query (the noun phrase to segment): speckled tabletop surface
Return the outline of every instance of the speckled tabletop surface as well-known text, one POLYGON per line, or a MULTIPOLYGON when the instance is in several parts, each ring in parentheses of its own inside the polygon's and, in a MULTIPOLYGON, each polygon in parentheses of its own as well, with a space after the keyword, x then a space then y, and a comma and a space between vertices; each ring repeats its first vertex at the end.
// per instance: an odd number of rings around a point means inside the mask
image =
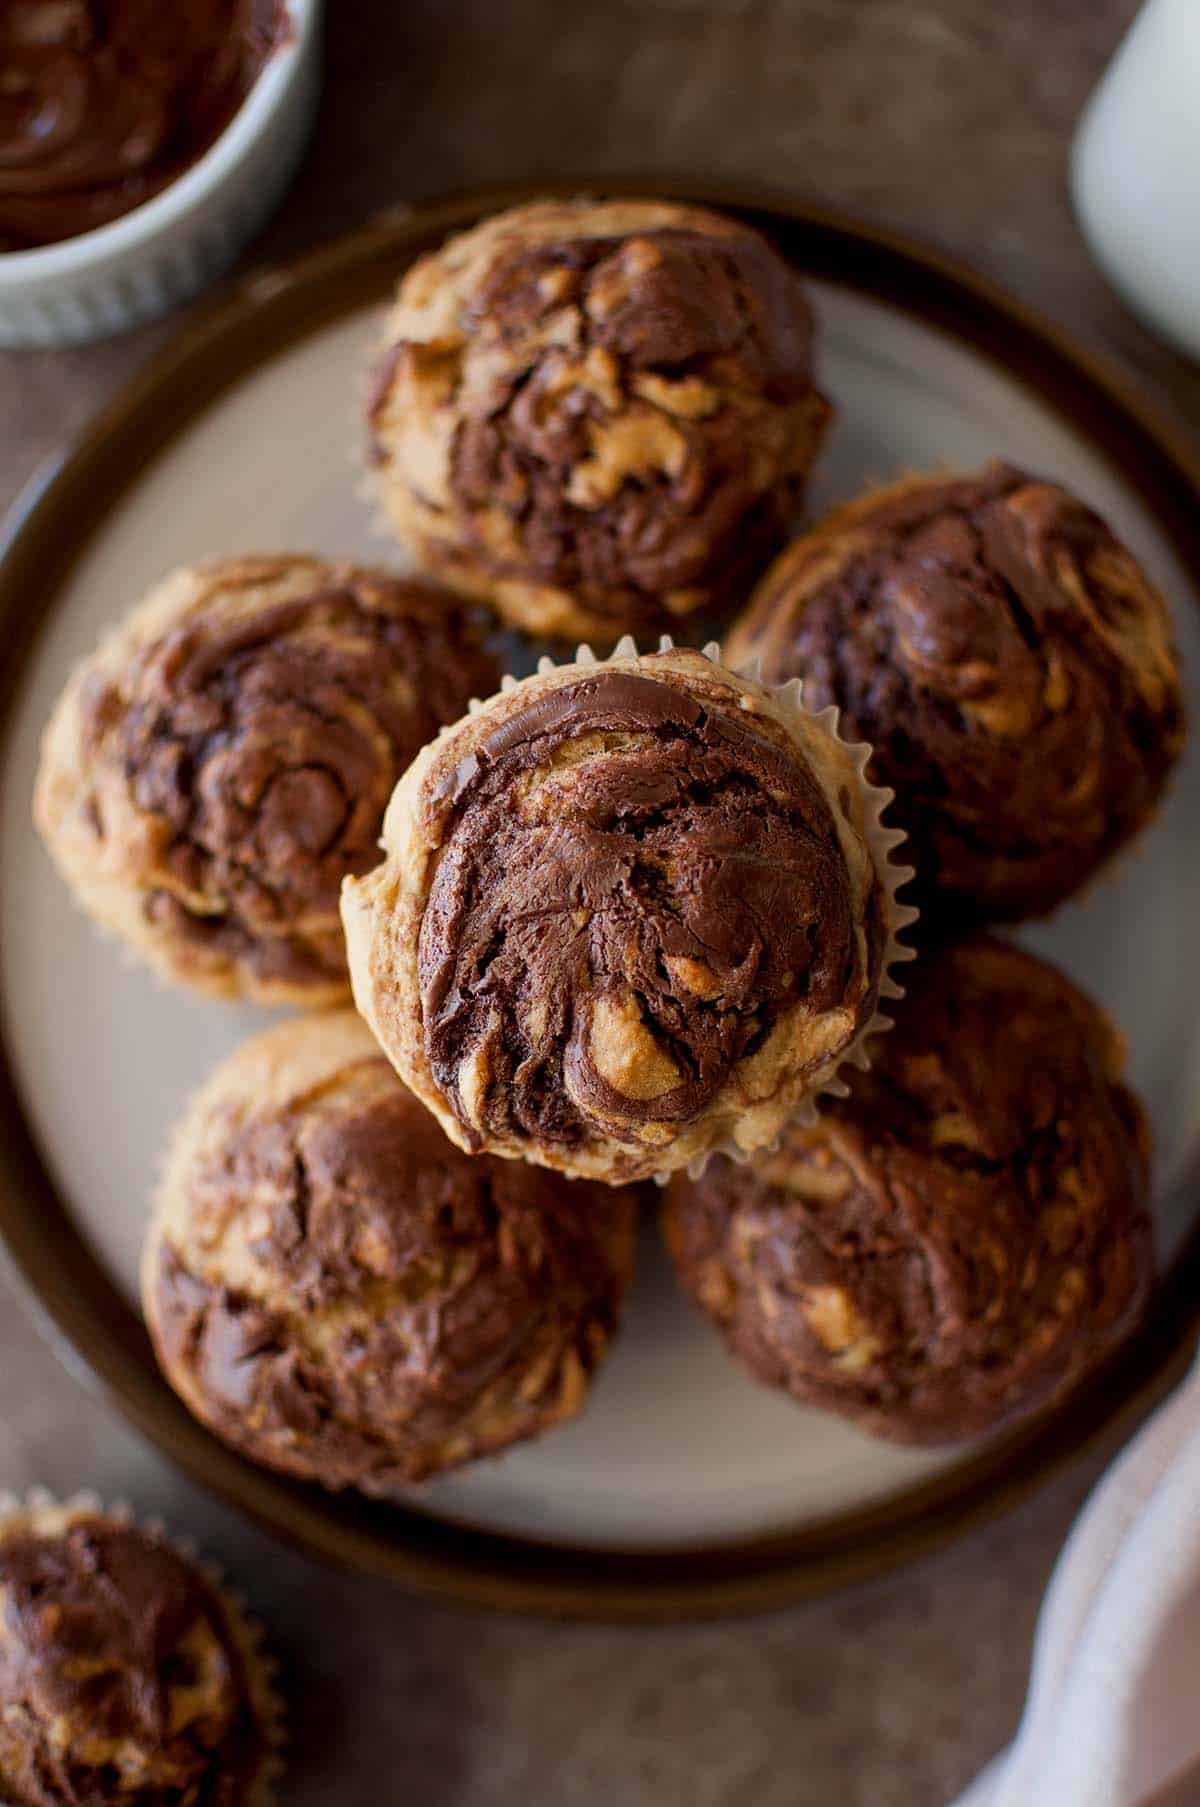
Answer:
MULTIPOLYGON (((1077 1462, 1020 1511, 898 1577, 762 1621, 674 1631, 624 1632, 518 1623, 421 1605, 376 1585, 331 1573, 277 1547, 189 1486, 89 1398, 0 1293, 0 1486, 98 1487, 191 1531, 249 1589, 285 1664, 297 1731, 287 1807, 511 1807, 742 1807, 934 1807, 955 1792, 1015 1728, 1040 1594, 1069 1523, 1112 1449, 1077 1462)), ((476 184, 554 176, 654 172, 774 185, 909 231, 968 259, 1125 364, 1200 428, 1200 372, 1155 343, 1106 290, 1073 226, 1065 189, 1065 153, 1079 108, 1136 8, 1134 0, 523 0, 332 0, 326 92, 314 147, 295 192, 247 262, 283 258, 390 205, 476 184)), ((0 355, 0 502, 175 331, 177 322, 77 353, 0 355)))

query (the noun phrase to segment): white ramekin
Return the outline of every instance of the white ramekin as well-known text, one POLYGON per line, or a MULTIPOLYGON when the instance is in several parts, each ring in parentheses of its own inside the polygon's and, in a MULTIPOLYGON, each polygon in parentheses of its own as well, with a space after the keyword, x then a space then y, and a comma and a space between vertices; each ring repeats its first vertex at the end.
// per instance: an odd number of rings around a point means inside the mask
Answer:
POLYGON ((0 347, 63 346, 103 337, 151 319, 198 292, 226 268, 275 207, 295 171, 312 125, 320 78, 322 0, 287 0, 290 35, 273 53, 234 119, 213 145, 189 170, 152 199, 109 224, 62 242, 25 251, 0 253, 0 347))

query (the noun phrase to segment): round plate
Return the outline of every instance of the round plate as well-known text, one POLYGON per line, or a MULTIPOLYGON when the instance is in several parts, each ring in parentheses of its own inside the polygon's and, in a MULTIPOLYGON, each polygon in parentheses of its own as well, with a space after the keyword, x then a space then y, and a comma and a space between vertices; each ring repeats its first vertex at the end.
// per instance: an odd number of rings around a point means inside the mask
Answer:
MULTIPOLYGON (((1113 1010, 1130 1035, 1132 1077, 1148 1099, 1159 1139, 1159 1232, 1166 1275, 1145 1331, 1088 1390, 1050 1418, 982 1448, 933 1453, 896 1450, 753 1385, 676 1293, 649 1223, 626 1329, 583 1418, 572 1427, 382 1506, 289 1483, 246 1464, 194 1423, 159 1377, 136 1306, 136 1255, 164 1137, 192 1087, 264 1014, 162 990, 93 934, 55 877, 28 824, 39 731, 73 661, 171 565, 220 552, 297 547, 386 559, 356 474, 356 405, 382 302, 409 261, 488 209, 528 197, 506 191, 394 219, 247 286, 200 322, 98 421, 76 452, 20 504, 0 560, 4 716, 0 980, 7 1062, 0 1076, 0 1228, 56 1342, 128 1417, 201 1480, 308 1548, 430 1592, 522 1610, 616 1620, 710 1615, 772 1605, 899 1560, 1015 1497, 1119 1412, 1134 1413, 1177 1372, 1195 1335, 1200 1287, 1196 1176, 1200 1139, 1200 973, 1190 961, 1200 905, 1200 852, 1187 832, 1200 800, 1200 761, 1194 748, 1161 818, 1113 879, 1029 937, 1113 1010)), ((999 454, 1072 484, 1108 516, 1173 599, 1190 669, 1200 671, 1200 481, 1170 431, 1057 334, 963 272, 887 238, 821 215, 720 194, 696 196, 745 214, 808 276, 820 321, 820 377, 839 410, 810 505, 815 512, 907 467, 971 466, 999 454)))

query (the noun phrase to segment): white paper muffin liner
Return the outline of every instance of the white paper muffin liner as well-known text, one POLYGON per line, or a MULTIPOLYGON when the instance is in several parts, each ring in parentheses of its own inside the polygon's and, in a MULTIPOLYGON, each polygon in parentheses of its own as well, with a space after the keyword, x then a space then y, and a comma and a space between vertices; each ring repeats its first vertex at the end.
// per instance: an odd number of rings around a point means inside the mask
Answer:
MULTIPOLYGON (((915 906, 900 902, 896 894, 916 875, 913 865, 898 864, 895 857, 908 838, 902 829, 885 823, 882 817, 896 795, 892 787, 875 785, 866 775, 874 750, 869 742, 847 740, 840 732, 840 710, 833 703, 818 711, 810 710, 803 700, 803 680, 797 677, 781 685, 766 685, 761 678, 757 655, 730 669, 738 676, 763 688, 770 696, 822 727, 847 753, 857 769, 864 820, 864 832, 885 892, 886 942, 882 958, 879 997, 889 1001, 901 1000, 906 994, 890 968, 916 960, 917 950, 900 941, 898 936, 915 925, 920 913, 915 906)), ((847 1062, 865 1072, 871 1064, 866 1048, 871 1037, 892 1027, 892 1019, 879 1009, 839 1058, 839 1066, 847 1062)), ((845 1096, 849 1087, 836 1077, 818 1088, 814 1095, 845 1096)), ((719 645, 713 641, 702 650, 714 663, 722 663, 719 645)))
MULTIPOLYGON (((873 750, 868 742, 846 740, 839 731, 840 711, 832 704, 819 711, 809 710, 803 699, 803 679, 796 678, 780 685, 766 685, 762 680, 757 656, 732 669, 736 675, 760 687, 779 704, 817 724, 847 752, 858 774, 865 837, 884 891, 885 942, 880 964, 878 999, 888 1002, 902 1000, 906 991, 893 974, 893 968, 915 960, 917 951, 898 938, 917 923, 919 910, 899 901, 897 894, 915 875, 915 867, 898 863, 895 857, 907 838, 902 830, 884 823, 883 815, 896 794, 892 788, 873 785, 866 774, 873 750)), ((871 1065, 869 1044, 873 1038, 892 1029, 894 1021, 877 1002, 873 1014, 838 1057, 827 1075, 819 1076, 807 1097, 799 1105, 794 1119, 807 1124, 816 1121, 821 1097, 844 1098, 850 1090, 841 1070, 847 1065, 865 1072, 871 1065)), ((741 1164, 769 1150, 748 1151, 736 1145, 725 1145, 713 1150, 741 1164)), ((689 1179, 697 1179, 712 1155, 694 1160, 686 1169, 689 1179)), ((702 651, 713 663, 722 664, 719 643, 711 642, 702 651)), ((778 1147, 778 1136, 769 1147, 778 1147)))
MULTIPOLYGON (((845 751, 857 775, 862 811, 862 831, 884 891, 885 944, 881 958, 878 999, 889 1003, 906 995, 891 969, 917 958, 916 951, 898 938, 918 920, 919 910, 898 900, 897 893, 914 875, 914 867, 897 863, 894 856, 906 838, 903 831, 884 823, 882 816, 895 795, 893 789, 873 785, 865 774, 873 751, 869 743, 845 741, 839 733, 839 710, 833 705, 814 712, 803 703, 803 681, 795 678, 780 686, 762 683, 757 657, 736 668, 724 664, 717 641, 698 649, 701 657, 753 686, 789 714, 815 724, 845 751)), ((841 1071, 847 1065, 863 1070, 870 1068, 870 1040, 893 1027, 892 1019, 877 1001, 872 1015, 827 1069, 817 1074, 808 1095, 798 1104, 793 1120, 812 1122, 821 1096, 844 1097, 849 1090, 841 1071)), ((602 659, 585 643, 578 646, 572 659, 557 660, 547 654, 538 659, 536 674, 541 677, 566 665, 599 665, 640 656, 633 635, 627 635, 602 659)), ((778 1137, 771 1143, 748 1150, 728 1139, 695 1158, 684 1168, 690 1179, 698 1178, 713 1155, 723 1155, 741 1164, 778 1146, 778 1137)), ((522 680, 509 673, 501 679, 500 694, 509 694, 522 680)), ((661 635, 656 650, 663 653, 678 650, 671 635, 661 635)), ((472 699, 467 713, 474 717, 484 708, 486 699, 472 699)), ((657 1184, 664 1185, 676 1168, 651 1175, 657 1184)), ((454 724, 439 730, 440 740, 454 724)))
POLYGON ((88 342, 145 323, 195 295, 221 274, 271 215, 294 174, 311 132, 320 85, 322 0, 288 0, 289 38, 277 47, 230 124, 201 159, 145 204, 94 230, 50 245, 0 255, 0 348, 44 347, 88 342))
POLYGON ((278 1664, 265 1647, 262 1627, 249 1611, 242 1593, 230 1587, 219 1567, 200 1555, 192 1539, 171 1535, 159 1517, 140 1517, 128 1502, 122 1500, 106 1505, 93 1490, 81 1490, 63 1500, 42 1486, 31 1487, 23 1495, 0 1489, 0 1542, 15 1520, 26 1520, 31 1530, 45 1514, 63 1514, 65 1524, 79 1517, 96 1517, 138 1529, 154 1540, 165 1545, 205 1579, 222 1610, 226 1629, 242 1661, 248 1690, 265 1748, 256 1774, 249 1783, 244 1807, 277 1807, 287 1741, 286 1711, 278 1687, 278 1664))

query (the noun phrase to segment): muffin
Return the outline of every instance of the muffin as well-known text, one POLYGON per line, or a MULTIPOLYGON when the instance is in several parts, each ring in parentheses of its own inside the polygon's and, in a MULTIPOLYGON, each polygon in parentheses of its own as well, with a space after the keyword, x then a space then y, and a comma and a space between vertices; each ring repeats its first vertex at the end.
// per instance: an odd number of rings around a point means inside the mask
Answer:
POLYGON ((1152 816, 1183 742, 1184 720, 1179 671, 1166 606, 1135 561, 1100 518, 1066 490, 995 463, 973 477, 913 477, 854 502, 787 549, 764 579, 726 646, 733 664, 757 654, 767 682, 802 676, 809 706, 838 705, 844 731, 872 745, 871 777, 897 792, 891 816, 907 832, 924 922, 951 927, 1044 915, 1076 891, 1152 816))
POLYGON ((79 1500, 63 1507, 46 1501, 7 1511, 0 1523, 0 1592, 5 1606, 0 1645, 0 1793, 7 1807, 253 1807, 269 1798, 275 1708, 254 1634, 215 1583, 160 1536, 79 1500))
POLYGON ((76 670, 46 730, 35 798, 35 820, 48 849, 83 907, 164 975, 216 996, 314 1004, 343 1001, 349 994, 338 909, 340 882, 376 863, 383 811, 396 780, 421 746, 496 682, 496 672, 454 599, 424 584, 311 557, 280 555, 230 559, 175 572, 76 670))
POLYGON ((1053 968, 1010 945, 980 937, 949 948, 917 966, 893 1031, 876 1044, 870 1071, 853 1074, 846 1098, 825 1103, 816 1125, 790 1128, 778 1150, 742 1167, 714 1161, 698 1182, 672 1181, 663 1223, 680 1279, 755 1377, 895 1441, 934 1444, 977 1436, 1042 1409, 1100 1363, 1137 1322, 1153 1272, 1147 1124, 1138 1101, 1121 1082, 1123 1044, 1105 1014, 1053 968))
POLYGON ((343 908, 355 1000, 396 1068, 460 1147, 530 1160, 572 1174, 623 1183, 674 1170, 729 1139, 747 1150, 771 1140, 802 1099, 826 1079, 872 1020, 888 954, 889 885, 854 756, 818 721, 691 651, 547 668, 488 702, 423 752, 397 789, 385 817, 383 866, 344 887, 343 908))
POLYGON ((529 633, 613 643, 626 629, 643 634, 701 615, 727 614, 786 538, 831 410, 812 383, 812 318, 799 281, 784 260, 749 226, 708 210, 659 200, 543 200, 489 219, 415 264, 400 284, 368 402, 370 446, 384 512, 421 567, 529 633))
POLYGON ((285 1023, 247 1042, 219 1067, 195 1098, 173 1143, 142 1263, 145 1312, 163 1372, 189 1408, 223 1439, 261 1464, 327 1486, 383 1493, 531 1437, 578 1414, 615 1330, 633 1266, 634 1196, 459 1152, 395 1076, 360 1020, 347 1009, 285 1023))

